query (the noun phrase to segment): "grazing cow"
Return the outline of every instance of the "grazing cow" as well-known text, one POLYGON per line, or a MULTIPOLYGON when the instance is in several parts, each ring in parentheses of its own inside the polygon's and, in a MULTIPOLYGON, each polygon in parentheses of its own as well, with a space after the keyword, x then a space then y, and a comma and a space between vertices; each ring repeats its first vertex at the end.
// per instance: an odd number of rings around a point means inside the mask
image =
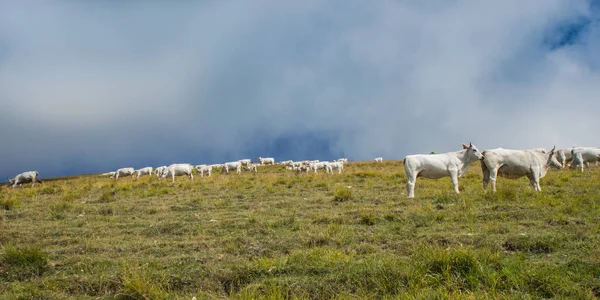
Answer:
POLYGON ((161 166, 159 167, 158 167, 154 169, 154 173, 156 173, 157 177, 160 178, 163 171, 163 170, 167 168, 167 166, 161 166))
POLYGON ((184 175, 188 176, 191 180, 193 180, 193 176, 192 172, 193 166, 190 164, 173 164, 162 170, 159 179, 160 181, 160 178, 165 178, 169 176, 173 177, 172 178, 172 182, 176 181, 175 180, 175 176, 180 176, 184 175))
POLYGON ((348 159, 346 158, 340 158, 335 161, 338 162, 347 163, 348 161, 348 159))
POLYGON ((116 172, 112 171, 114 172, 110 172, 102 173, 101 176, 108 176, 112 177, 114 176, 116 172))
POLYGON ((499 148, 497 149, 485 150, 483 156, 481 163, 483 174, 483 190, 487 188, 488 183, 492 183, 492 191, 496 192, 496 181, 498 176, 513 179, 519 178, 525 176, 529 178, 531 187, 537 191, 541 191, 539 180, 545 176, 549 167, 562 168, 562 166, 555 156, 555 147, 548 154, 535 149, 523 150, 514 150, 499 148))
POLYGON ((136 171, 137 177, 135 178, 139 178, 139 177, 144 175, 148 175, 152 176, 153 170, 153 168, 151 167, 144 167, 146 168, 142 168, 136 171))
POLYGON ((116 171, 114 176, 112 176, 116 179, 120 178, 118 177, 129 176, 133 176, 135 173, 135 169, 130 167, 128 168, 121 168, 117 170, 116 171))
POLYGON ((378 157, 374 159, 376 163, 377 162, 383 162, 383 158, 382 157, 378 157))
POLYGON ((259 157, 258 160, 261 165, 271 164, 274 165, 275 163, 275 162, 274 158, 270 157, 269 158, 265 158, 259 157))
POLYGON ((198 165, 194 166, 194 169, 199 172, 201 169, 207 166, 206 164, 200 164, 202 165, 198 165))
POLYGON ((41 184, 42 182, 37 179, 39 175, 38 171, 28 171, 19 174, 14 177, 13 179, 7 178, 8 184, 9 182, 8 187, 12 187, 13 188, 13 190, 16 185, 21 185, 25 183, 32 183, 32 187, 34 186, 36 182, 41 184))
POLYGON ((241 166, 247 166, 251 164, 251 159, 242 159, 237 161, 239 162, 243 165, 241 166))
POLYGON ((277 164, 284 165, 289 165, 289 164, 294 162, 291 160, 285 160, 287 161, 282 161, 277 164))
POLYGON ((295 167, 295 170, 297 174, 304 173, 309 173, 310 171, 310 167, 305 165, 301 165, 297 167, 295 167))
POLYGON ((213 167, 211 166, 204 165, 203 167, 199 168, 196 167, 196 170, 200 173, 201 177, 204 177, 204 173, 207 173, 208 178, 209 177, 212 175, 212 171, 213 167))
POLYGON ((555 152, 555 154, 556 158, 563 167, 563 168, 567 166, 567 164, 573 160, 573 155, 572 157, 571 150, 573 149, 560 149, 555 152))
POLYGON ((421 154, 415 155, 409 155, 404 158, 404 166, 407 178, 406 190, 409 198, 414 198, 414 188, 417 177, 423 177, 433 179, 437 179, 448 176, 451 178, 454 189, 456 193, 460 193, 458 185, 458 178, 467 171, 468 166, 473 162, 482 158, 481 152, 472 144, 468 146, 463 144, 463 150, 439 154, 431 154, 425 155, 421 154))
POLYGON ((338 170, 338 174, 341 174, 344 166, 343 162, 337 161, 335 162, 331 162, 327 164, 326 169, 328 173, 333 173, 333 169, 337 169, 338 170))
POLYGON ((258 164, 251 164, 246 167, 248 171, 254 172, 257 173, 257 168, 258 164))
POLYGON ((234 162, 228 162, 224 163, 221 172, 229 173, 230 170, 234 170, 235 169, 238 174, 240 174, 242 165, 241 162, 236 161, 234 162))
POLYGON ((580 147, 578 148, 573 148, 571 151, 572 160, 571 169, 576 169, 574 168, 580 167, 581 172, 583 172, 583 168, 584 164, 589 169, 589 163, 592 162, 596 163, 600 161, 600 149, 593 147, 580 147))
POLYGON ((329 169, 328 171, 327 167, 329 163, 329 162, 318 162, 314 163, 310 163, 309 165, 309 169, 314 171, 314 173, 318 173, 317 169, 325 169, 327 173, 329 173, 329 169))

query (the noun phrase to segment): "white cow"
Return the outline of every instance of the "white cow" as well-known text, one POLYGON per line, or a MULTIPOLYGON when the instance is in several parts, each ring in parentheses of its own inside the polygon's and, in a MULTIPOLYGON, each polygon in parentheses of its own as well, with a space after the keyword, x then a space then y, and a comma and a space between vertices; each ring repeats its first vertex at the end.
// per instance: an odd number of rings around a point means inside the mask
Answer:
POLYGON ((112 171, 114 172, 110 172, 102 173, 101 176, 108 176, 112 177, 114 176, 116 172, 112 171))
POLYGON ((305 165, 301 165, 297 167, 295 167, 295 170, 297 174, 304 173, 309 173, 310 171, 310 167, 305 165))
POLYGON ((329 162, 326 167, 327 172, 329 173, 333 173, 333 170, 336 169, 338 170, 338 174, 341 174, 344 166, 343 162, 337 161, 335 162, 329 162))
POLYGON ((151 167, 144 167, 146 168, 142 168, 136 171, 137 177, 135 178, 139 178, 139 177, 144 175, 148 175, 152 176, 153 170, 153 168, 151 167))
POLYGON ((242 159, 237 161, 239 162, 243 165, 241 166, 247 166, 251 164, 251 159, 242 159))
POLYGON ((317 169, 325 169, 327 173, 329 173, 329 169, 328 171, 327 167, 329 163, 329 162, 318 162, 314 163, 310 163, 309 165, 309 169, 314 171, 314 173, 318 173, 317 169))
POLYGON ((196 170, 200 173, 201 177, 204 177, 204 173, 207 173, 208 178, 209 177, 212 175, 212 171, 213 167, 211 166, 204 165, 203 167, 197 168, 196 166, 196 170))
POLYGON ((383 158, 382 157, 378 157, 374 159, 376 163, 377 162, 383 162, 383 158))
POLYGON ((258 160, 261 165, 271 164, 274 165, 275 163, 275 162, 274 158, 270 157, 269 158, 265 158, 259 157, 258 160))
POLYGON ((116 179, 120 178, 118 177, 129 176, 133 176, 135 173, 135 169, 131 167, 127 167, 129 168, 121 168, 117 170, 116 171, 114 176, 112 176, 116 179))
POLYGON ((289 164, 294 162, 291 160, 285 160, 287 161, 282 161, 277 164, 284 165, 289 165, 289 164))
POLYGON ((572 160, 571 169, 576 169, 574 168, 580 167, 581 172, 583 172, 583 168, 584 164, 589 169, 589 163, 592 162, 596 163, 600 161, 600 149, 595 147, 579 147, 577 148, 573 148, 571 151, 572 160))
POLYGON ((193 176, 192 171, 193 167, 191 164, 187 164, 183 163, 185 164, 173 164, 162 170, 159 179, 160 181, 160 178, 165 178, 169 176, 173 177, 172 178, 172 182, 176 181, 175 180, 175 176, 180 176, 184 175, 188 176, 191 180, 193 180, 193 176))
POLYGON ((257 173, 257 168, 258 164, 251 164, 246 167, 248 171, 254 172, 257 173))
POLYGON ((28 171, 19 174, 14 177, 13 179, 7 178, 8 184, 9 182, 8 187, 12 187, 13 188, 13 190, 16 185, 21 185, 25 183, 32 183, 32 187, 34 186, 36 182, 41 184, 42 182, 37 179, 39 175, 38 171, 28 171))
POLYGON ((240 174, 242 165, 241 162, 236 161, 234 162, 228 162, 224 163, 221 172, 229 173, 230 170, 234 170, 235 169, 238 174, 240 174))
POLYGON ((555 152, 555 154, 556 158, 563 167, 563 168, 567 166, 567 164, 573 160, 573 155, 572 157, 571 150, 573 149, 560 149, 555 152))
POLYGON ((347 163, 348 161, 348 159, 346 158, 340 158, 335 161, 338 162, 347 163))
POLYGON ((496 181, 498 176, 513 179, 519 178, 525 176, 529 178, 531 187, 537 191, 541 191, 539 180, 545 176, 550 167, 563 168, 554 155, 555 149, 554 147, 548 154, 535 149, 523 150, 516 150, 497 148, 498 149, 486 150, 483 153, 483 157, 481 164, 483 175, 483 190, 487 188, 488 183, 492 183, 492 191, 496 192, 496 181))
POLYGON ((161 166, 159 167, 158 167, 154 169, 154 173, 156 173, 157 177, 160 178, 163 171, 163 170, 167 168, 167 166, 161 166))
POLYGON ((472 144, 468 146, 463 144, 463 150, 439 154, 427 154, 409 155, 404 158, 404 166, 407 178, 406 190, 409 198, 414 198, 414 188, 417 177, 423 177, 433 179, 437 179, 448 176, 451 178, 454 189, 456 193, 460 193, 458 185, 458 178, 467 171, 468 166, 473 162, 482 158, 481 152, 472 144))

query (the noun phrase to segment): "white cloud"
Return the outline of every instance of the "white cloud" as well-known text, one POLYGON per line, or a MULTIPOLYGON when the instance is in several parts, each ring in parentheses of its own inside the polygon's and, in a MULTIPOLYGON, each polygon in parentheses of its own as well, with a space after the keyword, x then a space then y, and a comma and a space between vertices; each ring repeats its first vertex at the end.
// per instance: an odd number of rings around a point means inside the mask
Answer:
POLYGON ((333 155, 341 153, 353 159, 370 159, 376 156, 399 159, 408 153, 452 151, 470 140, 481 148, 503 147, 522 148, 597 144, 593 134, 599 123, 595 117, 600 90, 597 55, 600 43, 599 24, 592 21, 578 43, 553 50, 543 42, 555 26, 571 20, 594 17, 587 1, 550 0, 485 2, 477 1, 424 1, 336 2, 305 1, 291 4, 267 0, 164 4, 132 3, 56 3, 35 6, 12 3, 0 12, 0 136, 7 146, 0 150, 0 163, 11 173, 32 167, 51 174, 76 170, 71 158, 85 156, 86 165, 81 171, 107 170, 125 164, 148 165, 177 161, 224 160, 276 148, 253 143, 251 139, 264 134, 261 144, 282 136, 308 136, 325 132, 339 135, 332 142, 330 153, 322 154, 303 149, 295 155, 333 155))

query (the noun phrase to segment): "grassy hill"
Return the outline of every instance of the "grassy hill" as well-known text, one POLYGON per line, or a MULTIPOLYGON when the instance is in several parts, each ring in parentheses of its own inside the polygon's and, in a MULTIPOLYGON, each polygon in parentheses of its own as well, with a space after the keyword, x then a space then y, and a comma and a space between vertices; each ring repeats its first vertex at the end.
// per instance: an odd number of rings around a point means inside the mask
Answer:
POLYGON ((0 298, 17 299, 139 299, 270 298, 471 298, 597 298, 600 293, 600 168, 589 171, 553 170, 541 181, 542 193, 532 192, 527 179, 516 180, 498 179, 496 194, 483 193, 479 161, 460 180, 461 195, 454 195, 449 178, 439 180, 417 179, 414 199, 406 199, 404 170, 400 161, 349 163, 342 175, 312 174, 298 176, 280 166, 262 167, 257 174, 215 174, 209 178, 196 177, 192 183, 185 177, 177 177, 175 183, 150 177, 118 179, 86 176, 49 181, 40 186, 17 189, 0 188, 0 298))

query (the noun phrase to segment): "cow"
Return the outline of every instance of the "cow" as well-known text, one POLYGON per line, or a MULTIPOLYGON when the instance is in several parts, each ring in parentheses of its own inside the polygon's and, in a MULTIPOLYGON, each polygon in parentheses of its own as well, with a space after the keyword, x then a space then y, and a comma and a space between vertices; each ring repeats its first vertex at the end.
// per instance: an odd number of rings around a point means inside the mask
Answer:
POLYGON ((584 164, 589 169, 589 163, 592 162, 596 163, 600 161, 600 149, 595 147, 581 147, 577 148, 573 148, 571 151, 572 160, 571 169, 574 169, 580 167, 581 172, 583 172, 583 168, 584 164))
POLYGON ((289 165, 289 164, 294 162, 291 160, 285 160, 287 161, 282 161, 276 164, 283 165, 289 165))
POLYGON ((154 173, 156 173, 157 177, 160 178, 161 176, 162 171, 168 167, 166 166, 161 166, 159 167, 158 167, 154 169, 154 173))
POLYGON ((347 163, 348 161, 348 159, 346 158, 340 158, 335 161, 338 162, 347 163))
POLYGON ((265 158, 259 157, 258 160, 261 165, 271 164, 274 165, 275 163, 275 162, 274 158, 270 157, 269 158, 265 158))
POLYGON ((237 161, 239 162, 243 165, 241 166, 247 166, 251 164, 251 159, 242 159, 237 161))
POLYGON ((573 157, 571 153, 571 150, 573 149, 560 149, 556 151, 555 150, 555 154, 556 158, 563 167, 563 168, 567 166, 568 163, 572 161, 573 157))
POLYGON ((148 175, 152 176, 153 170, 153 168, 151 167, 146 167, 135 171, 137 176, 136 178, 140 178, 139 177, 144 175, 148 175))
POLYGON ((257 173, 257 168, 258 164, 251 164, 246 167, 248 171, 250 171, 256 173, 257 173))
POLYGON ((309 164, 309 169, 314 171, 314 173, 318 173, 317 169, 325 169, 328 174, 329 172, 327 168, 329 162, 318 162, 314 163, 314 162, 309 164))
POLYGON ((304 173, 309 173, 310 171, 310 167, 305 165, 301 165, 297 167, 293 167, 297 174, 304 173))
POLYGON ((193 176, 192 172, 193 166, 190 164, 182 163, 184 164, 173 164, 169 166, 162 170, 160 174, 159 179, 164 178, 171 176, 172 178, 172 182, 176 181, 175 180, 175 176, 179 176, 186 175, 191 179, 189 180, 193 180, 193 176))
POLYGON ((516 179, 525 176, 530 180, 531 187, 536 191, 541 191, 539 180, 545 176, 550 167, 554 167, 558 169, 562 168, 562 164, 555 158, 555 147, 548 153, 534 149, 524 150, 515 150, 499 148, 483 151, 483 158, 481 162, 481 166, 483 173, 483 189, 486 190, 488 184, 491 182, 493 192, 496 192, 496 181, 498 176, 512 179, 516 179))
POLYGON ((409 155, 404 158, 404 166, 407 178, 406 189, 409 198, 414 198, 414 188, 417 177, 421 177, 433 179, 437 179, 448 176, 451 178, 455 192, 459 194, 458 178, 462 176, 467 170, 469 165, 473 162, 482 158, 483 156, 476 146, 470 143, 469 146, 462 144, 463 149, 459 151, 439 154, 426 154, 409 155))
POLYGON ((41 180, 36 179, 40 176, 38 171, 28 171, 19 174, 14 177, 13 179, 7 178, 8 183, 8 187, 12 187, 13 188, 13 190, 16 185, 21 185, 25 183, 32 183, 32 187, 34 186, 36 182, 42 184, 41 180))
POLYGON ((131 167, 127 167, 129 168, 121 168, 115 171, 115 176, 114 174, 113 178, 118 179, 119 177, 128 176, 134 176, 135 174, 135 169, 131 167))
POLYGON ((205 165, 199 168, 196 165, 196 170, 200 173, 201 177, 204 177, 204 173, 207 173, 207 175, 209 178, 212 174, 212 170, 213 168, 214 167, 205 165))
POLYGON ((343 162, 337 161, 335 162, 329 162, 326 167, 327 172, 329 173, 333 173, 333 169, 337 169, 338 170, 338 174, 341 174, 344 166, 343 162))
POLYGON ((109 172, 103 173, 99 176, 108 176, 112 177, 114 176, 116 172, 112 171, 114 172, 109 172))
POLYGON ((376 162, 383 162, 383 158, 382 157, 378 157, 373 160, 376 162))
POLYGON ((234 162, 228 162, 224 163, 221 172, 229 173, 230 170, 234 170, 235 169, 238 174, 240 174, 242 165, 241 162, 236 161, 234 162))

